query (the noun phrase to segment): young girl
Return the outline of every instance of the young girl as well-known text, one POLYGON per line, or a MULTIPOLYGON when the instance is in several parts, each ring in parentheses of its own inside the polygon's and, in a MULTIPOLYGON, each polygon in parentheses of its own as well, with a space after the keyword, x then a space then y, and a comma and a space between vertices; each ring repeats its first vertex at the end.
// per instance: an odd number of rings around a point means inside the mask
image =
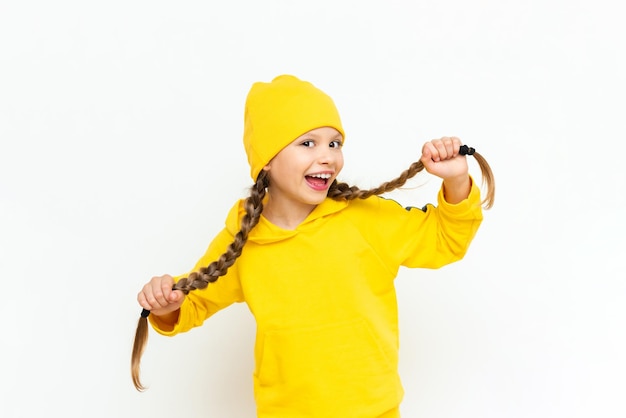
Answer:
MULTIPOLYGON (((400 266, 435 268, 462 259, 482 220, 480 193, 469 174, 465 155, 473 153, 473 149, 462 146, 458 138, 446 137, 424 143, 421 159, 397 179, 367 192, 336 181, 343 165, 344 130, 332 99, 313 85, 286 74, 268 83, 255 83, 246 97, 244 143, 254 183, 249 198, 238 201, 227 216, 225 228, 217 235, 190 274, 174 278, 168 275, 152 278, 137 295, 143 309, 133 350, 132 373, 136 389, 144 389, 139 380, 139 362, 147 334, 146 317, 157 332, 168 337, 201 325, 206 318, 235 302, 246 302, 256 321, 254 388, 258 418, 312 417, 329 418, 398 417, 403 391, 398 374, 398 321, 394 280, 400 266), (375 196, 399 187, 423 168, 443 179, 438 206, 405 209, 393 201, 375 196)), ((493 199, 493 178, 486 162, 475 153, 490 191, 485 202, 489 208, 493 199)))

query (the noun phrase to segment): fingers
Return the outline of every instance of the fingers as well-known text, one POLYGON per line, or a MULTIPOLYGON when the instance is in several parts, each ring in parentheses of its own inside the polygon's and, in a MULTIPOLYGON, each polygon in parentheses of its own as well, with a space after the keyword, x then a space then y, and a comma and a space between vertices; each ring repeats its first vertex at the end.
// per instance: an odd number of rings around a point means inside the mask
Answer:
POLYGON ((160 310, 169 307, 170 305, 178 303, 182 297, 182 292, 172 290, 174 283, 174 281, 172 277, 168 275, 154 277, 142 288, 137 297, 138 302, 143 308, 151 311, 160 310))
POLYGON ((467 161, 465 156, 460 155, 459 151, 461 144, 461 140, 456 137, 443 137, 425 143, 422 149, 422 154, 421 161, 428 172, 443 179, 459 178, 467 175, 468 171, 467 161))
POLYGON ((444 137, 430 141, 424 144, 422 151, 422 161, 429 160, 436 162, 447 160, 456 157, 459 153, 459 149, 461 145, 460 139, 456 137, 444 137))

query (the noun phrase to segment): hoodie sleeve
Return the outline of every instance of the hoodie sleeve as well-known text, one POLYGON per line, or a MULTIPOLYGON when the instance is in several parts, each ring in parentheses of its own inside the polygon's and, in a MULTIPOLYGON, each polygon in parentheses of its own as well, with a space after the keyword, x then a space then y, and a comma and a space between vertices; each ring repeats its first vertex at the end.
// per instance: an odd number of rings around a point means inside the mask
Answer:
MULTIPOLYGON (((154 329, 160 334, 170 336, 187 331, 194 327, 200 326, 209 317, 218 311, 236 302, 242 302, 244 299, 237 271, 237 262, 228 269, 227 274, 218 278, 214 283, 210 283, 205 289, 191 291, 186 297, 181 307, 178 321, 174 327, 166 326, 158 321, 158 317, 148 316, 154 329)), ((201 268, 207 266, 225 252, 228 246, 233 241, 233 237, 225 228, 215 237, 202 257, 191 271, 197 271, 201 268)), ((175 281, 188 276, 188 273, 175 277, 175 281)))
POLYGON ((405 209, 392 200, 380 199, 375 214, 377 222, 371 224, 372 242, 376 243, 376 251, 387 261, 391 267, 404 266, 408 267, 437 268, 459 260, 464 256, 482 220, 482 213, 479 189, 472 180, 472 187, 468 198, 456 204, 451 204, 445 201, 442 188, 438 193, 438 206, 428 205, 422 209, 410 207, 405 209))

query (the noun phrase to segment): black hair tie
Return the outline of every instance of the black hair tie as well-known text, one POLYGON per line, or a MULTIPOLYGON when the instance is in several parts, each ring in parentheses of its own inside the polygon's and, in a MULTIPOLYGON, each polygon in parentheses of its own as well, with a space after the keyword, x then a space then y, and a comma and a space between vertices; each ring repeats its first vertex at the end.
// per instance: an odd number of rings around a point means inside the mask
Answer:
POLYGON ((149 316, 150 312, 151 311, 147 310, 144 308, 143 310, 142 308, 141 317, 143 318, 147 318, 149 316))
POLYGON ((460 155, 472 155, 475 153, 475 149, 466 145, 462 145, 459 150, 460 155))

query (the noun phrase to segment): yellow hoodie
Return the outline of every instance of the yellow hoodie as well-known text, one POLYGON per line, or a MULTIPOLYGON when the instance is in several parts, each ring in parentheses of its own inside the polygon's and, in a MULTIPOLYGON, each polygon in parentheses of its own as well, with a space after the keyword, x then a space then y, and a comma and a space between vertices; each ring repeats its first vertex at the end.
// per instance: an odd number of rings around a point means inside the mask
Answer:
MULTIPOLYGON (((394 201, 378 197, 346 202, 326 199, 294 230, 282 230, 263 217, 251 233, 241 255, 226 275, 204 289, 191 292, 182 304, 178 322, 173 329, 168 329, 153 316, 149 317, 155 330, 164 335, 173 335, 201 325, 206 318, 235 302, 246 302, 257 322, 254 381, 258 418, 352 418, 399 417, 398 407, 404 394, 398 374, 398 330, 397 305, 394 281, 400 266, 438 268, 463 257, 482 220, 479 191, 474 185, 468 199, 455 205, 446 203, 440 191, 437 208, 429 204, 424 210, 414 208, 406 209, 394 201)), ((245 212, 240 200, 229 212, 224 230, 219 233, 193 270, 208 265, 223 253, 240 227, 239 221, 245 212)))

